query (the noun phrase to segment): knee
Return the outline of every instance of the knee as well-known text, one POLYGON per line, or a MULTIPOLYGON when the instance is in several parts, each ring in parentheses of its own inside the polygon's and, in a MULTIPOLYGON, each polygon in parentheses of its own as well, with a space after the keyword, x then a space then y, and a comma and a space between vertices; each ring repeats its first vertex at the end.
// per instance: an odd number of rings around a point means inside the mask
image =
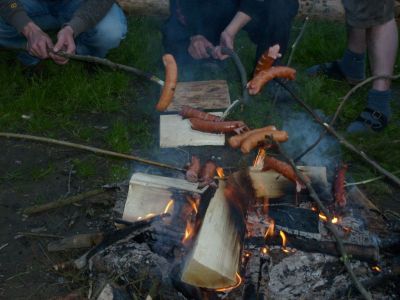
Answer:
POLYGON ((118 6, 114 4, 114 5, 106 16, 96 27, 96 36, 99 44, 104 46, 108 48, 113 48, 118 46, 121 40, 125 38, 127 31, 127 22, 124 14, 118 6))

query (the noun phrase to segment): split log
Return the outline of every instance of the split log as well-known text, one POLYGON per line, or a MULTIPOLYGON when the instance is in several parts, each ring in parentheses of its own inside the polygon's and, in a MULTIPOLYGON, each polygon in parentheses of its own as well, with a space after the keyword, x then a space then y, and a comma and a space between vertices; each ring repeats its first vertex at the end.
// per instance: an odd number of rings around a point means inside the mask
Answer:
MULTIPOLYGON (((276 172, 271 170, 262 172, 255 169, 251 168, 249 173, 251 178, 253 182, 253 187, 256 192, 256 196, 260 198, 265 196, 269 198, 278 198, 283 196, 286 194, 294 194, 295 190, 295 185, 283 176, 276 172)), ((328 185, 326 171, 326 167, 317 167, 303 166, 305 167, 298 167, 305 172, 304 173, 311 181, 313 185, 317 185, 320 187, 327 187, 328 185)))
POLYGON ((190 253, 183 270, 181 278, 183 282, 196 286, 213 289, 222 288, 235 285, 236 281, 236 274, 238 271, 240 257, 242 237, 237 233, 235 222, 231 217, 229 204, 224 195, 225 182, 220 181, 219 186, 214 196, 211 200, 205 215, 202 226, 195 242, 192 252, 190 253))
POLYGON ((182 179, 166 177, 141 173, 136 173, 131 176, 128 194, 124 210, 122 219, 126 221, 135 221, 139 218, 143 218, 151 214, 160 214, 164 212, 169 202, 172 198, 172 190, 186 191, 192 193, 201 194, 208 188, 198 189, 198 183, 192 183, 182 179))

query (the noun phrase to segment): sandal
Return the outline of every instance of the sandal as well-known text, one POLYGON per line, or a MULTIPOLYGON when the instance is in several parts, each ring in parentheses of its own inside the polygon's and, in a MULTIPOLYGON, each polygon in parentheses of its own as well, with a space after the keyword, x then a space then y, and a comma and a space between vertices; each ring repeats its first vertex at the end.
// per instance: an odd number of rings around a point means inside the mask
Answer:
POLYGON ((362 126, 366 129, 370 129, 373 131, 377 132, 381 131, 387 126, 388 122, 388 118, 382 113, 378 111, 374 110, 370 108, 365 108, 354 122, 350 124, 347 131, 352 133, 357 132, 363 131, 362 126))
POLYGON ((344 81, 348 82, 351 85, 355 85, 363 81, 364 79, 365 78, 356 79, 350 78, 343 73, 339 64, 339 61, 334 61, 332 62, 324 63, 317 65, 315 65, 311 67, 306 70, 307 75, 312 77, 317 76, 324 75, 331 79, 337 80, 344 81))

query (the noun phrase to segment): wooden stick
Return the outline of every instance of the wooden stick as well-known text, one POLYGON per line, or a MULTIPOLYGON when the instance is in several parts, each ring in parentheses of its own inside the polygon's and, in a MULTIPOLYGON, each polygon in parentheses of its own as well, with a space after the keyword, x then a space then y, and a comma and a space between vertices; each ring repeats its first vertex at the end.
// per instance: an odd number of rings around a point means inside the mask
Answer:
POLYGON ((249 93, 248 95, 248 90, 246 87, 248 81, 247 79, 247 75, 246 70, 240 58, 237 53, 233 50, 225 47, 222 47, 222 53, 230 56, 233 60, 239 72, 242 86, 242 99, 243 103, 248 104, 249 104, 250 100, 249 93))
POLYGON ((137 75, 143 77, 160 85, 160 86, 164 86, 164 81, 159 78, 153 74, 148 72, 143 71, 133 67, 113 62, 107 59, 93 56, 84 55, 70 54, 63 51, 60 51, 54 54, 62 57, 74 60, 87 62, 99 64, 106 66, 114 70, 120 70, 137 75))
POLYGON ((341 256, 342 261, 347 270, 354 285, 360 293, 365 299, 372 300, 371 294, 365 289, 357 278, 351 266, 349 261, 349 257, 346 252, 343 241, 335 225, 331 223, 332 217, 330 212, 321 201, 318 196, 316 192, 310 183, 305 177, 299 170, 296 166, 294 162, 283 150, 280 143, 276 142, 271 139, 271 142, 276 145, 279 151, 290 164, 296 173, 298 177, 306 186, 309 192, 310 196, 317 204, 319 208, 324 214, 327 218, 327 222, 325 224, 328 229, 333 235, 337 243, 337 249, 341 256))
POLYGON ((379 164, 370 158, 368 156, 365 152, 358 150, 354 145, 349 142, 337 132, 333 127, 321 120, 319 116, 315 113, 311 107, 310 107, 302 100, 284 83, 278 79, 273 79, 281 86, 304 108, 311 114, 315 121, 324 127, 328 132, 339 140, 339 142, 354 153, 360 156, 368 163, 378 171, 384 175, 395 183, 400 186, 400 179, 392 173, 388 171, 379 164))
POLYGON ((130 160, 137 161, 141 163, 152 165, 157 167, 170 169, 182 172, 186 171, 184 169, 162 163, 157 162, 149 160, 126 154, 105 150, 98 148, 93 147, 59 140, 48 138, 29 135, 12 133, 0 132, 0 137, 26 140, 39 142, 56 145, 68 147, 87 151, 92 152, 98 155, 104 155, 124 159, 130 160))
POLYGON ((26 236, 24 237, 41 238, 49 238, 60 239, 65 238, 62 236, 50 234, 39 233, 27 232, 17 232, 17 235, 26 236))
POLYGON ((79 202, 88 198, 105 192, 105 190, 101 188, 99 189, 91 190, 80 194, 65 198, 61 198, 55 201, 41 205, 38 205, 27 208, 22 213, 29 216, 30 215, 39 213, 58 208, 75 203, 79 202))

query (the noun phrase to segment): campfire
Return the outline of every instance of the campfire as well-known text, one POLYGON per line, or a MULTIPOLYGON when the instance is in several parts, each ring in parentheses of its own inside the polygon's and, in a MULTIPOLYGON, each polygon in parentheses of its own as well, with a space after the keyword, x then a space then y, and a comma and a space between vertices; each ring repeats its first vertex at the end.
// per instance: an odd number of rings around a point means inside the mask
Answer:
MULTIPOLYGON (((324 167, 300 167, 301 171, 318 192, 334 217, 330 219, 318 209, 308 191, 276 171, 264 166, 270 151, 263 148, 259 152, 252 166, 227 174, 222 167, 209 159, 199 168, 200 158, 192 156, 192 163, 188 165, 186 175, 192 179, 197 177, 197 182, 190 182, 185 179, 140 173, 134 173, 130 181, 127 199, 123 199, 123 211, 116 212, 123 218, 117 222, 120 229, 104 237, 98 245, 73 263, 78 268, 88 264, 97 285, 103 273, 118 277, 118 282, 106 285, 107 291, 115 293, 122 288, 126 293, 135 287, 130 283, 142 279, 142 291, 150 298, 155 290, 166 299, 207 299, 211 297, 234 299, 247 299, 258 297, 294 299, 306 294, 308 288, 312 286, 312 295, 317 298, 326 295, 332 298, 341 297, 351 291, 351 284, 341 265, 340 256, 334 237, 326 228, 327 221, 332 223, 340 233, 347 253, 354 259, 353 266, 367 281, 376 274, 385 273, 385 268, 392 269, 380 257, 380 251, 389 249, 391 241, 385 242, 366 226, 366 222, 371 222, 369 209, 365 207, 365 198, 358 189, 348 194, 346 207, 339 206, 330 192, 331 187, 324 167)), ((93 286, 92 293, 97 296, 105 292, 104 283, 101 287, 93 286)))

